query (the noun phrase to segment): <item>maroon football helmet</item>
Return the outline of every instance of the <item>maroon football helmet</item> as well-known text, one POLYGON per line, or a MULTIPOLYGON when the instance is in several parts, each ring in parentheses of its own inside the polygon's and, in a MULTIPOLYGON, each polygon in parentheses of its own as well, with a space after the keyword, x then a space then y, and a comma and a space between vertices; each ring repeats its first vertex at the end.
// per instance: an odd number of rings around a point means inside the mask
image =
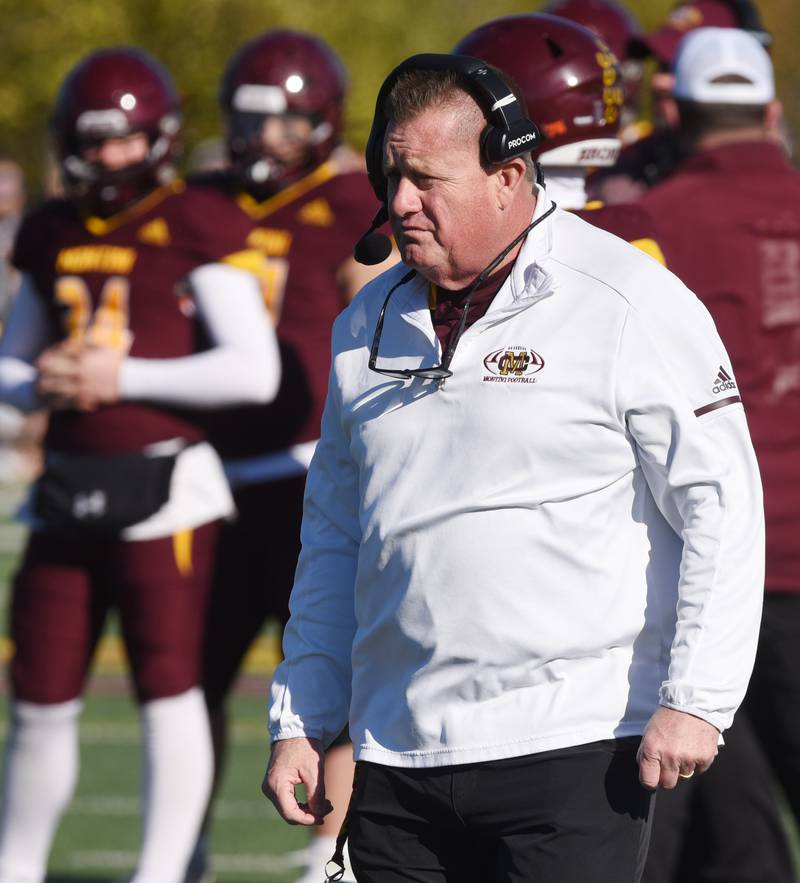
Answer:
POLYGON ((97 50, 86 57, 67 75, 60 88, 50 120, 51 131, 67 194, 98 214, 108 216, 127 206, 174 177, 174 161, 181 122, 180 100, 170 75, 162 65, 143 50, 130 47, 118 47, 97 50), (84 156, 86 150, 108 139, 125 137, 140 132, 147 135, 149 148, 144 160, 117 170, 108 170, 100 163, 87 161, 84 156))
POLYGON ((279 29, 270 31, 250 41, 238 50, 227 66, 220 89, 220 104, 227 118, 227 145, 232 166, 249 188, 264 188, 268 191, 278 190, 327 159, 341 138, 343 107, 347 78, 342 63, 329 46, 320 39, 300 31, 279 29), (309 142, 300 161, 289 163, 267 153, 262 143, 261 134, 264 118, 269 115, 299 115, 308 119, 312 127, 309 142))
POLYGON ((613 0, 554 0, 543 8, 541 12, 568 19, 587 28, 599 36, 609 47, 622 64, 628 57, 629 42, 641 34, 641 28, 631 13, 613 0))
POLYGON ((631 57, 631 45, 642 36, 641 27, 631 13, 614 0, 553 0, 540 11, 576 22, 596 34, 608 45, 619 61, 625 86, 628 122, 632 122, 635 115, 634 106, 638 101, 642 78, 644 71, 642 62, 631 57))
POLYGON ((498 18, 479 27, 460 41, 452 51, 482 59, 510 76, 520 88, 526 102, 529 116, 537 125, 543 137, 540 147, 533 155, 541 165, 566 167, 614 165, 621 145, 617 137, 624 93, 618 61, 601 39, 587 29, 564 19, 544 14, 523 14, 498 18))

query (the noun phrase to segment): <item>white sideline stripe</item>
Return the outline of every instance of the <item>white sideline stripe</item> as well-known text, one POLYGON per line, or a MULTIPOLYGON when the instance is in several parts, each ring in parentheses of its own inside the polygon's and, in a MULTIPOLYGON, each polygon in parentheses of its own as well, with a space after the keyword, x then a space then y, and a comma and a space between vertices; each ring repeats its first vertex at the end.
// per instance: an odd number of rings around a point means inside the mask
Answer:
MULTIPOLYGON (((141 813, 141 801, 139 797, 131 795, 95 795, 75 798, 69 806, 68 813, 91 816, 137 817, 141 813)), ((221 799, 214 804, 214 818, 239 820, 250 819, 257 819, 269 822, 273 814, 272 807, 265 801, 256 801, 221 799)))
MULTIPOLYGON (((272 872, 288 870, 304 864, 309 856, 304 849, 279 855, 255 854, 212 854, 212 867, 218 873, 241 872, 272 872)), ((70 866, 74 868, 95 868, 111 870, 125 870, 135 867, 139 855, 132 851, 81 851, 69 854, 68 859, 70 866)))

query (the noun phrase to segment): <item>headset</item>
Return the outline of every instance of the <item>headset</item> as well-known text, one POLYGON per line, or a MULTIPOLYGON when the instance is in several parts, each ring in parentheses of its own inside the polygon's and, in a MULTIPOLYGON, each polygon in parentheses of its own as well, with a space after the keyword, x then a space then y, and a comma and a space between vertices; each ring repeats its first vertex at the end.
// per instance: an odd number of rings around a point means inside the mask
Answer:
POLYGON ((453 71, 460 76, 462 83, 490 119, 480 136, 481 159, 489 165, 501 164, 514 157, 529 153, 538 146, 541 136, 535 124, 529 119, 523 106, 499 73, 481 60, 466 55, 429 53, 412 55, 391 71, 382 85, 377 98, 372 126, 366 148, 366 161, 369 180, 378 199, 384 204, 387 199, 387 183, 382 170, 384 136, 389 122, 383 111, 390 92, 401 75, 410 70, 453 71))
POLYGON ((459 75, 462 85, 474 98, 489 120, 480 137, 480 154, 482 161, 489 165, 497 165, 535 150, 541 141, 541 135, 537 127, 528 117, 524 106, 498 71, 479 59, 464 55, 423 53, 411 56, 391 71, 384 81, 378 94, 372 125, 365 152, 368 177, 373 190, 382 205, 369 229, 355 246, 354 255, 360 263, 378 263, 387 257, 391 246, 387 238, 372 233, 388 220, 388 182, 383 173, 383 151, 385 134, 390 122, 385 113, 385 106, 390 92, 401 75, 410 70, 441 71, 452 71, 459 75))

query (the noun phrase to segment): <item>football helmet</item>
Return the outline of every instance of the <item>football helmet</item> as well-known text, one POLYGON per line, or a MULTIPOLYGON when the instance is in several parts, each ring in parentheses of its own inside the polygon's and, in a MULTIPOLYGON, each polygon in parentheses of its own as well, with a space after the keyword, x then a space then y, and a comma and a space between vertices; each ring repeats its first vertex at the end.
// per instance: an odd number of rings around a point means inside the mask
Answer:
POLYGON ((620 142, 617 136, 624 93, 618 61, 604 42, 586 28, 555 16, 537 13, 508 16, 495 19, 479 27, 461 40, 452 51, 479 58, 498 68, 513 79, 519 87, 527 105, 528 114, 542 133, 542 142, 532 155, 542 166, 577 167, 613 166, 619 153, 620 142))
POLYGON ((630 42, 629 51, 632 57, 643 58, 652 55, 664 66, 672 66, 681 42, 688 32, 699 27, 739 28, 748 31, 768 50, 772 41, 770 34, 765 31, 758 8, 753 0, 678 0, 660 28, 646 35, 639 35, 630 42))
POLYGON ((158 186, 172 179, 181 123, 180 100, 170 74, 157 60, 141 49, 130 47, 116 47, 97 50, 86 57, 68 73, 59 90, 50 121, 50 128, 67 196, 83 203, 93 212, 108 216, 136 201, 158 186), (108 139, 125 137, 137 133, 145 133, 148 141, 148 150, 143 160, 120 169, 110 170, 98 161, 89 161, 84 157, 87 150, 108 139))
POLYGON ((622 65, 627 60, 630 41, 641 34, 641 28, 632 14, 613 0, 553 0, 540 11, 567 19, 585 27, 596 34, 606 43, 622 65))
POLYGON ((220 91, 220 104, 227 121, 227 148, 232 167, 249 189, 279 190, 325 160, 340 141, 343 122, 343 105, 347 82, 344 66, 330 47, 320 39, 301 31, 280 29, 270 31, 248 42, 235 53, 225 70, 220 91), (310 130, 301 154, 288 160, 271 152, 263 143, 262 130, 266 119, 271 116, 303 118, 310 123, 310 130))

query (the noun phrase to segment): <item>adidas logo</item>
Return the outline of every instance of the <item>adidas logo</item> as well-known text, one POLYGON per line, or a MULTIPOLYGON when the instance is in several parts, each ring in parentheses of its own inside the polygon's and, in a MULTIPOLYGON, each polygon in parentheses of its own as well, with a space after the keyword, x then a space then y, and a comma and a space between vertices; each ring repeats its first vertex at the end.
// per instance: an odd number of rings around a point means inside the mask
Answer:
POLYGON ((736 384, 724 368, 721 365, 718 374, 714 381, 713 390, 712 388, 713 393, 717 394, 730 389, 736 389, 736 384))
POLYGON ((154 245, 161 246, 168 246, 171 242, 170 232, 166 222, 163 218, 156 218, 138 229, 137 237, 140 241, 154 245))
POLYGON ((328 202, 323 198, 318 198, 304 205, 296 215, 303 223, 314 226, 325 227, 331 226, 335 223, 335 218, 332 210, 328 202))

